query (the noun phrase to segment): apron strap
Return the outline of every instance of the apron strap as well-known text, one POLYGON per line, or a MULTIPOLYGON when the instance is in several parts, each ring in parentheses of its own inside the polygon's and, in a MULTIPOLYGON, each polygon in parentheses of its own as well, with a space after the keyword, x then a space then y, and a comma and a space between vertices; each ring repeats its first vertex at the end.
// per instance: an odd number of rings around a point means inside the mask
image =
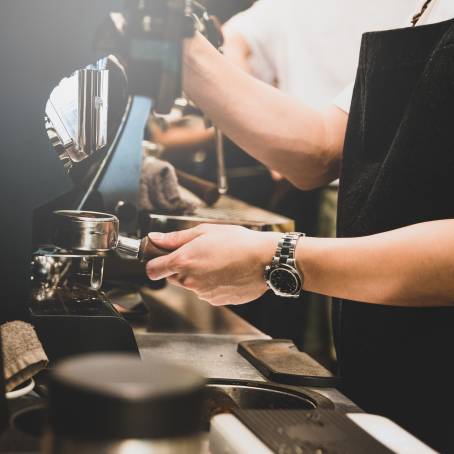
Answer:
POLYGON ((421 9, 420 12, 414 15, 411 21, 413 27, 415 27, 419 21, 426 11, 430 4, 431 4, 432 0, 426 0, 421 9))

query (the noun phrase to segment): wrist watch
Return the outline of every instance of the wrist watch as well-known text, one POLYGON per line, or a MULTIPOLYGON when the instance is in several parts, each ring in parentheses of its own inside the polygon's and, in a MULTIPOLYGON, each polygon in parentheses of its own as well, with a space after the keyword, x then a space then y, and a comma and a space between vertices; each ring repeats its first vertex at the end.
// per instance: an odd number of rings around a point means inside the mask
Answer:
POLYGON ((304 280, 303 276, 298 270, 296 266, 295 255, 296 246, 299 239, 307 235, 297 232, 285 233, 279 243, 271 264, 265 268, 265 279, 268 286, 276 295, 283 297, 298 298, 302 291, 304 280))

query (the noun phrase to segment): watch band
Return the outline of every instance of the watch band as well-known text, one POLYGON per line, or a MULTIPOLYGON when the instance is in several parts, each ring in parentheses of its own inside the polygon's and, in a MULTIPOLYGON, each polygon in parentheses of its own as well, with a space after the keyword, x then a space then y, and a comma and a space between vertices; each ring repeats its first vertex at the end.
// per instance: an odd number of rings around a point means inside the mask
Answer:
POLYGON ((284 234, 280 241, 279 241, 275 256, 273 257, 272 266, 284 265, 288 265, 297 270, 295 256, 296 247, 299 239, 306 236, 306 234, 298 232, 290 232, 285 234, 284 234))
POLYGON ((278 244, 275 256, 273 257, 271 265, 267 266, 265 270, 265 280, 269 288, 277 295, 281 297, 296 298, 300 296, 304 283, 304 277, 298 269, 296 265, 295 251, 299 239, 306 234, 295 232, 291 232, 283 235, 278 244))

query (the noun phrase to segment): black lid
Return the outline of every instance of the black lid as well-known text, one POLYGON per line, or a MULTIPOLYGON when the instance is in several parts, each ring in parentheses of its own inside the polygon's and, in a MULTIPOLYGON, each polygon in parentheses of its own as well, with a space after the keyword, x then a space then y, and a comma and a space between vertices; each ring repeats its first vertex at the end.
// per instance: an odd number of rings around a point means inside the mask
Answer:
POLYGON ((196 434, 201 430, 202 411, 205 381, 194 371, 159 360, 143 362, 134 355, 120 354, 95 354, 82 356, 61 362, 51 374, 49 385, 49 406, 50 422, 55 433, 73 438, 89 440, 148 439, 159 439, 189 436, 196 434))

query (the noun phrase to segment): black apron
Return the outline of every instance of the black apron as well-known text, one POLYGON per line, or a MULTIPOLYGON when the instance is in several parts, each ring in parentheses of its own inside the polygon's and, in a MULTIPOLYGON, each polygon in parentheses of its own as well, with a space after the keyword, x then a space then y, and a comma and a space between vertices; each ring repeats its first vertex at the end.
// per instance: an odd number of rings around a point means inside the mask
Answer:
MULTIPOLYGON (((437 24, 390 31, 364 34, 359 65, 347 132, 339 198, 338 237, 365 236, 431 220, 454 218, 454 20, 437 24)), ((454 308, 397 308, 338 300, 334 307, 336 340, 345 393, 367 411, 388 416, 439 450, 454 449, 454 308)), ((430 242, 438 239, 426 237, 419 241, 430 242)))

